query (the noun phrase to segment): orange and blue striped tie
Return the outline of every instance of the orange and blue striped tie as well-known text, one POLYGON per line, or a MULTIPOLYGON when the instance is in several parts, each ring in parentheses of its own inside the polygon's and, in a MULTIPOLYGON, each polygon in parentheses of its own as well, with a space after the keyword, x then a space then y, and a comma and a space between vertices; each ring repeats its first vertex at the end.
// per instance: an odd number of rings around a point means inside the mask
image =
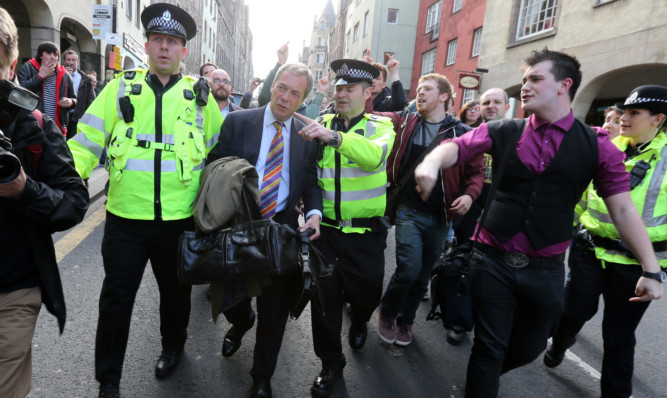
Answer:
POLYGON ((264 174, 260 191, 261 206, 260 208, 262 219, 270 219, 275 213, 283 162, 283 153, 284 145, 282 133, 282 123, 278 122, 272 122, 277 131, 271 143, 265 164, 264 174))

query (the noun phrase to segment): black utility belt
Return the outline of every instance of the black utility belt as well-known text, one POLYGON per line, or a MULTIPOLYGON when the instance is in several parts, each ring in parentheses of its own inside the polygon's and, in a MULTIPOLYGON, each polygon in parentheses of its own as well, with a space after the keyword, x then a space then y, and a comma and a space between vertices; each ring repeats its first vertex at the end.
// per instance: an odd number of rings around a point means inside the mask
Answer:
POLYGON ((369 228, 373 231, 386 231, 391 228, 391 224, 389 222, 387 217, 377 216, 378 217, 362 218, 352 218, 348 220, 335 220, 325 217, 322 218, 322 222, 335 227, 369 228))
POLYGON ((551 268, 563 265, 564 258, 564 254, 562 254, 550 257, 530 257, 523 253, 514 251, 512 252, 504 252, 491 246, 482 243, 476 242, 473 247, 488 256, 500 259, 507 265, 514 268, 523 268, 528 266, 538 268, 551 268))
MULTIPOLYGON (((592 247, 600 247, 609 250, 620 251, 630 258, 636 259, 634 255, 621 239, 613 239, 599 236, 592 234, 585 229, 583 229, 577 233, 577 238, 592 247)), ((656 242, 652 242, 653 250, 656 252, 660 252, 667 251, 667 241, 658 241, 656 242)))

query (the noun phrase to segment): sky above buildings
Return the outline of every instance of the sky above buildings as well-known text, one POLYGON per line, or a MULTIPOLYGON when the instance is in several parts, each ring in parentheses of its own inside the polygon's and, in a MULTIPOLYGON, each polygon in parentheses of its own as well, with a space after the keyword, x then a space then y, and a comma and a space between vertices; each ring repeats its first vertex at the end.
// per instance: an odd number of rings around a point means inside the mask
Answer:
POLYGON ((289 53, 288 62, 296 62, 302 51, 304 41, 309 45, 314 19, 320 16, 328 0, 246 0, 250 10, 249 23, 253 36, 253 65, 255 76, 265 78, 277 61, 276 50, 289 40, 289 53))

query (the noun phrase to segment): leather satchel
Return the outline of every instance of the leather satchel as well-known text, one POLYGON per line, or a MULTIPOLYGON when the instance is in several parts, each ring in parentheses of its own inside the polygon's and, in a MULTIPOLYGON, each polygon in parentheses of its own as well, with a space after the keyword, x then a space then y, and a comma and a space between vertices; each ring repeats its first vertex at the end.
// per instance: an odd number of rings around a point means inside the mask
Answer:
MULTIPOLYGON (((271 219, 252 219, 250 205, 255 202, 248 200, 247 185, 244 181, 243 198, 243 216, 241 222, 231 227, 218 230, 211 234, 200 236, 193 231, 186 231, 180 237, 178 251, 178 279, 185 284, 203 284, 255 277, 270 277, 291 274, 301 270, 297 261, 298 247, 297 233, 290 226, 277 223, 271 219)), ((260 212, 256 209, 256 215, 260 212)))

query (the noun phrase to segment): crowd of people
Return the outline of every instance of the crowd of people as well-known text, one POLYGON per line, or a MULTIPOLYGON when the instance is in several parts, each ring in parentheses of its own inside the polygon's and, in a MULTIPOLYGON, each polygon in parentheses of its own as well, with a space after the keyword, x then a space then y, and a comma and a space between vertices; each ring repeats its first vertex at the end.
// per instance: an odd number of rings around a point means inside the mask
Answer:
MULTIPOLYGON (((257 173, 258 217, 313 233, 309 238, 334 271, 318 280, 311 304, 313 348, 322 365, 311 386, 313 396, 331 396, 346 364, 342 341, 343 314, 349 313, 348 343, 353 350, 364 349, 372 314, 378 309, 377 333, 382 344, 410 345, 418 334, 413 328, 418 307, 428 290, 432 267, 450 242, 461 245, 476 236, 469 266, 475 325, 464 396, 496 397, 502 374, 534 361, 542 352, 545 366, 558 367, 584 324, 597 312, 598 298, 604 296, 602 397, 631 396, 636 329, 651 300, 662 298, 667 266, 667 184, 666 87, 651 85, 634 88, 625 101, 607 109, 603 127, 591 127, 574 118, 571 106, 583 75, 578 60, 567 54, 546 49, 531 52, 525 60, 520 99, 525 118, 512 119, 507 92, 493 87, 455 112, 453 87, 444 75, 433 73, 419 77, 415 100, 409 105, 398 72, 400 63, 390 55, 383 66, 370 58, 333 60, 330 73, 316 81, 306 65, 288 62, 288 42, 277 50, 277 64, 265 79, 254 78, 239 104, 234 104, 230 74, 209 61, 200 67, 200 79, 179 72, 197 28, 194 19, 178 6, 156 2, 142 11, 149 68, 123 71, 98 93, 96 74, 80 71, 78 53, 68 49, 63 55, 54 43, 44 42, 16 74, 19 34, 9 14, 0 7, 0 79, 17 83, 38 95, 36 111, 19 110, 2 103, 0 126, 23 167, 17 179, 0 186, 0 249, 6 254, 0 262, 0 397, 23 397, 30 391, 32 338, 42 302, 57 319, 62 333, 66 307, 50 234, 81 222, 89 203, 84 183, 105 153, 109 177, 102 254, 105 275, 100 296, 95 351, 95 374, 101 398, 118 397, 135 296, 149 260, 159 288, 161 350, 154 368, 157 379, 170 376, 180 363, 188 336, 191 288, 177 279, 177 244, 182 232, 194 230, 193 207, 205 166, 232 155, 248 162, 257 173), (395 225, 396 267, 383 290, 389 219, 395 225), (398 190, 395 214, 386 214, 388 188, 398 190), (504 167, 490 199, 490 188, 502 158, 504 167), (488 198, 491 202, 483 225, 477 225, 488 198), (564 261, 568 248, 570 274, 566 279, 564 261), (333 85, 333 101, 324 101, 333 85)), ((244 335, 257 324, 252 367, 252 397, 272 397, 272 382, 289 314, 302 287, 300 273, 249 280, 240 292, 225 284, 211 284, 212 317, 222 313, 231 326, 222 339, 222 357, 232 357, 241 347, 244 335)), ((447 342, 458 346, 468 334, 456 326, 446 332, 447 342)))

